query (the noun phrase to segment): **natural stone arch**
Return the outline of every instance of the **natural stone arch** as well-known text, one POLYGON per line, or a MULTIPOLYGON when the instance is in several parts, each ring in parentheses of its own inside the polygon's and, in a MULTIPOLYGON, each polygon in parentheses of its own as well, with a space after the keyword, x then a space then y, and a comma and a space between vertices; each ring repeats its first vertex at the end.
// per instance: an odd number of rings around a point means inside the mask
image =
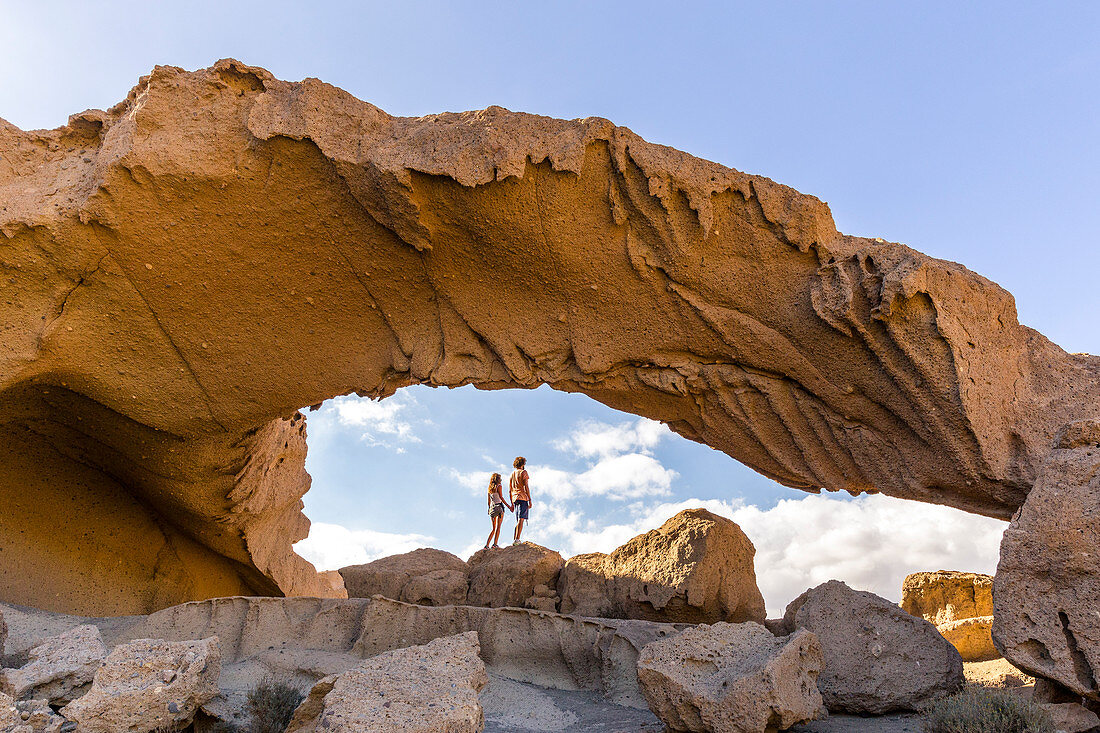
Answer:
POLYGON ((289 549, 308 530, 299 499, 308 488, 301 407, 352 391, 379 398, 409 384, 506 388, 549 384, 664 423, 794 488, 876 491, 1006 518, 1022 503, 1055 431, 1069 420, 1100 413, 1100 359, 1066 353, 1017 321, 1011 295, 960 265, 930 258, 901 245, 838 234, 826 204, 791 189, 653 144, 602 119, 563 121, 495 109, 399 119, 320 81, 280 82, 264 71, 227 60, 200 72, 159 67, 112 110, 84 112, 59 130, 24 132, 0 121, 0 249, 3 267, 0 416, 13 447, 0 460, 0 598, 47 608, 99 613, 137 612, 192 598, 239 593, 322 593, 311 567, 289 549))

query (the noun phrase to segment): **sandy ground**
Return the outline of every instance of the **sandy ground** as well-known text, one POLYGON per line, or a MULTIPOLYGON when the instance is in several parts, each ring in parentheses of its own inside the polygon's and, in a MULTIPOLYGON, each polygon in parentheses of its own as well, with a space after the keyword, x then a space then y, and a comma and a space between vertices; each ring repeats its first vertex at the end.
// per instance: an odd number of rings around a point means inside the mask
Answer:
MULTIPOLYGON (((596 692, 554 690, 491 676, 489 686, 480 694, 486 720, 485 733, 525 733, 535 731, 573 733, 588 731, 599 733, 661 733, 666 729, 651 712, 609 704, 596 692)), ((921 733, 920 721, 916 715, 895 715, 872 718, 838 716, 790 729, 793 733, 921 733)))

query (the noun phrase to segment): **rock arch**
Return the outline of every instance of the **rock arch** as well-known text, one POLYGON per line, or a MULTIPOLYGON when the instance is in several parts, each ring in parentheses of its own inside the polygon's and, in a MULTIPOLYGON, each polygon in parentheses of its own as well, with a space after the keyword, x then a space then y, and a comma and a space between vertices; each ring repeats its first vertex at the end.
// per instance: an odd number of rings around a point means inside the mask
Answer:
POLYGON ((57 130, 24 132, 0 120, 0 418, 8 442, 0 461, 0 598, 54 610, 108 614, 146 611, 188 599, 239 593, 323 594, 312 568, 289 549, 309 528, 299 502, 309 485, 301 408, 350 391, 381 398, 409 384, 495 388, 538 386, 581 392, 618 409, 664 421, 680 434, 715 447, 790 487, 879 492, 1006 518, 1022 503, 1060 425, 1100 413, 1100 358, 1066 353, 1018 321, 1010 294, 960 265, 930 258, 901 245, 839 234, 826 204, 792 189, 645 141, 603 119, 563 121, 499 109, 399 119, 318 80, 289 83, 231 60, 198 72, 159 66, 112 110, 82 112, 57 130))

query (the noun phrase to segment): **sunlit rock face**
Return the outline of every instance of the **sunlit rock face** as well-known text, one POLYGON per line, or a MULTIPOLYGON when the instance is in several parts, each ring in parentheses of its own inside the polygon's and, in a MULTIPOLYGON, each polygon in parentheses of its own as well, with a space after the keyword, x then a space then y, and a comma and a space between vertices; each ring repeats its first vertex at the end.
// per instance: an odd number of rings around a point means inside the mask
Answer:
POLYGON ((1006 518, 1021 504, 1058 426, 1100 412, 1100 360, 1065 352, 1018 323, 1011 295, 960 265, 930 258, 901 245, 839 234, 826 204, 784 186, 653 144, 603 119, 563 121, 502 110, 399 119, 315 79, 292 84, 231 60, 197 72, 159 66, 113 109, 80 113, 58 130, 25 132, 0 121, 0 418, 6 441, 0 453, 0 599, 93 614, 142 612, 194 598, 241 593, 331 594, 290 546, 309 531, 299 499, 309 487, 301 407, 352 392, 383 398, 404 385, 535 387, 584 392, 609 406, 658 420, 794 488, 881 492, 1006 518))

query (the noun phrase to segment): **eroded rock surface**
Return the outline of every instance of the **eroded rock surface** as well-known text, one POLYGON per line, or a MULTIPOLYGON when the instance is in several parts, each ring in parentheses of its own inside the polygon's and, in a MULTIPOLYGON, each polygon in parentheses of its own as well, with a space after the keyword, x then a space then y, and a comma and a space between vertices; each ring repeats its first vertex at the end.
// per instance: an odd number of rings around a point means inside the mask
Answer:
POLYGON ((33 699, 44 699, 54 706, 64 705, 83 694, 108 654, 99 630, 95 625, 85 624, 48 639, 30 651, 28 663, 17 669, 5 669, 0 672, 0 689, 18 700, 33 699))
POLYGON ((659 528, 634 538, 609 554, 593 553, 570 558, 563 569, 559 583, 562 612, 586 616, 614 618, 633 618, 667 622, 696 623, 764 621, 765 609, 763 598, 757 586, 753 561, 756 549, 735 522, 702 509, 688 509, 671 518, 659 528))
POLYGON ((816 634, 824 652, 825 665, 816 682, 829 711, 877 715, 899 710, 919 710, 927 701, 956 692, 964 680, 962 659, 954 647, 943 638, 931 623, 911 615, 887 600, 869 592, 853 590, 843 583, 835 580, 804 592, 787 607, 784 618, 785 631, 808 630, 816 634))
POLYGON ((816 718, 823 712, 822 699, 815 682, 824 664, 822 650, 814 634, 801 630, 787 637, 775 637, 763 626, 755 623, 731 624, 721 622, 690 628, 675 636, 653 642, 643 649, 638 661, 638 676, 651 710, 672 730, 726 733, 762 733, 785 729, 816 718))
POLYGON ((214 637, 198 641, 171 642, 151 639, 139 639, 115 647, 107 657, 104 665, 96 672, 90 690, 60 711, 64 717, 77 723, 77 730, 93 733, 148 733, 155 730, 184 728, 191 722, 201 705, 217 695, 221 661, 218 639, 214 637))
POLYGON ((460 605, 466 603, 467 589, 467 564, 455 555, 444 551, 430 548, 421 548, 410 552, 381 558, 370 563, 341 568, 339 572, 343 579, 349 597, 366 598, 379 594, 392 599, 422 605, 460 605))
POLYGON ((924 572, 909 574, 903 581, 901 606, 906 612, 923 618, 937 626, 959 620, 993 615, 993 602, 992 598, 993 576, 977 573, 941 570, 936 572, 924 572))
POLYGON ((1052 680, 1080 695, 1100 702, 1100 462, 1100 419, 1070 423, 1059 434, 1030 495, 1002 538, 1000 562, 994 584, 994 608, 993 638, 998 648, 1011 663, 1034 675, 1052 680))
POLYGON ((825 203, 781 185, 654 144, 603 119, 557 120, 500 109, 398 118, 314 78, 292 84, 233 60, 196 72, 158 66, 112 109, 81 112, 57 130, 23 131, 0 121, 0 283, 0 426, 7 440, 0 456, 0 508, 22 531, 0 533, 0 598, 54 610, 101 614, 143 613, 189 599, 237 594, 321 594, 331 590, 290 547, 308 533, 300 498, 309 486, 301 408, 347 392, 384 398, 405 385, 553 388, 587 394, 607 405, 665 422, 676 432, 719 449, 790 487, 881 492, 1007 518, 1022 502, 1059 425, 1100 414, 1100 359, 1067 353, 1018 322, 1010 294, 969 270, 896 244, 840 234, 825 203))
POLYGON ((0 730, 4 733, 70 733, 76 730, 76 724, 55 713, 44 699, 18 701, 0 691, 0 730))
POLYGON ((319 730, 346 731, 347 733, 405 731, 409 733, 480 733, 485 722, 478 694, 488 681, 485 665, 479 657, 478 635, 475 631, 457 635, 438 639, 421 646, 413 646, 377 655, 339 675, 321 680, 299 708, 288 728, 288 733, 312 733, 319 730))
POLYGON ((467 598, 468 604, 491 607, 517 607, 538 606, 540 598, 548 599, 543 610, 556 611, 556 594, 549 591, 558 586, 559 575, 565 562, 558 552, 530 542, 522 542, 497 549, 480 550, 469 559, 469 584, 467 598))

